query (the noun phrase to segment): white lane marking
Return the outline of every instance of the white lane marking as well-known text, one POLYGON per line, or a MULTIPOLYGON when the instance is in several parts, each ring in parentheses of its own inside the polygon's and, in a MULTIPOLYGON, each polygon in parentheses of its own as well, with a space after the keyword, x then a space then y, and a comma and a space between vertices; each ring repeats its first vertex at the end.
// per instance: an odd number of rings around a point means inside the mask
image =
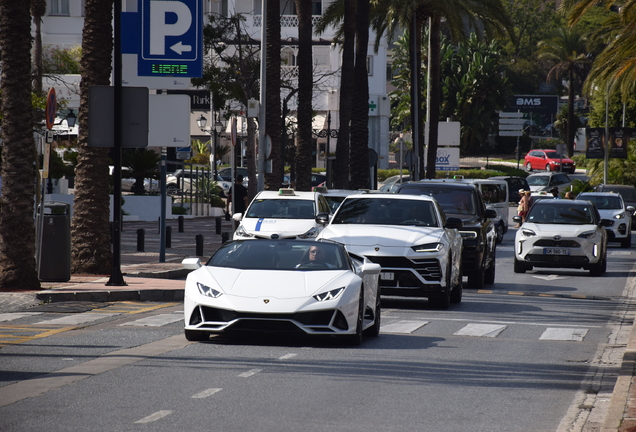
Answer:
POLYGON ((171 414, 174 411, 168 410, 164 410, 151 414, 151 415, 139 420, 134 422, 134 423, 141 424, 145 424, 153 422, 158 420, 171 414))
POLYGON ((285 360, 290 359, 297 356, 297 354, 293 353, 288 353, 278 358, 278 360, 285 360))
POLYGON ((604 328, 604 326, 596 326, 579 324, 571 323, 564 324, 558 323, 538 323, 518 321, 510 321, 488 320, 477 320, 469 319, 451 318, 433 317, 434 320, 439 321, 469 322, 486 323, 509 325, 518 325, 539 326, 546 327, 544 326, 559 327, 566 327, 599 328, 604 328))
POLYGON ((381 325, 381 333, 407 334, 412 332, 428 324, 428 321, 419 321, 403 320, 388 324, 381 325))
POLYGON ((245 378, 250 377, 262 371, 262 369, 253 369, 246 372, 239 374, 238 377, 243 377, 245 378))
POLYGON ((183 320, 183 316, 181 315, 178 316, 174 314, 160 314, 158 315, 152 316, 140 319, 130 322, 119 324, 121 326, 146 326, 157 327, 183 320))
POLYGON ((75 314, 53 319, 39 322, 35 323, 37 325, 77 325, 99 320, 112 316, 121 315, 118 313, 102 313, 84 312, 86 313, 75 314))
POLYGON ((608 255, 632 255, 632 252, 626 251, 613 251, 609 252, 608 250, 608 255))
POLYGON ((22 313, 4 313, 0 314, 0 322, 10 321, 30 316, 37 315, 41 314, 43 312, 24 312, 22 313))
POLYGON ((221 388, 210 388, 194 395, 190 398, 196 398, 201 399, 206 398, 222 390, 221 388))
POLYGON ((481 324, 472 323, 468 324, 454 334, 455 335, 465 336, 486 337, 496 338, 507 326, 503 325, 481 324))
POLYGON ((571 341, 583 341, 588 332, 588 329, 576 328, 547 328, 543 333, 539 339, 540 340, 548 340, 571 341))

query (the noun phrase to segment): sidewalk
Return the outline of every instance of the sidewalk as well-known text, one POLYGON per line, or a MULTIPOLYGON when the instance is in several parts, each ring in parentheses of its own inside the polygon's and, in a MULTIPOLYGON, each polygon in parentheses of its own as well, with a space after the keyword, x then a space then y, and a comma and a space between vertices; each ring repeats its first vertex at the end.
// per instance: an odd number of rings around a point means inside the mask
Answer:
POLYGON ((159 222, 124 222, 121 238, 121 270, 125 286, 106 285, 111 278, 107 275, 100 276, 90 275, 72 275, 68 282, 41 282, 42 291, 0 292, 0 313, 23 309, 45 302, 74 301, 183 301, 184 280, 189 271, 184 269, 181 264, 183 258, 197 256, 196 235, 203 235, 203 254, 199 257, 203 263, 215 252, 222 243, 222 236, 225 231, 231 239, 232 222, 219 217, 221 234, 216 234, 217 226, 217 217, 200 217, 183 219, 183 232, 179 232, 179 220, 168 220, 166 225, 171 231, 169 248, 165 248, 165 262, 160 262, 159 222), (144 251, 137 251, 138 233, 140 229, 144 230, 144 251))

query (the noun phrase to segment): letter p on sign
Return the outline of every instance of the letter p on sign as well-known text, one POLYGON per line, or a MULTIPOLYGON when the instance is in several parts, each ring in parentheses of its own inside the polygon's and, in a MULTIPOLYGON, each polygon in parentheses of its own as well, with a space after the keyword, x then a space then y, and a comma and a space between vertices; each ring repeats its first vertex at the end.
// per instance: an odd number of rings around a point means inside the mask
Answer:
MULTIPOLYGON (((183 3, 175 1, 159 1, 155 0, 150 2, 150 55, 165 55, 166 36, 180 36, 186 33, 190 28, 192 24, 192 15, 189 8, 183 3)), ((185 49, 185 51, 191 51, 192 47, 188 45, 189 49, 185 49)))

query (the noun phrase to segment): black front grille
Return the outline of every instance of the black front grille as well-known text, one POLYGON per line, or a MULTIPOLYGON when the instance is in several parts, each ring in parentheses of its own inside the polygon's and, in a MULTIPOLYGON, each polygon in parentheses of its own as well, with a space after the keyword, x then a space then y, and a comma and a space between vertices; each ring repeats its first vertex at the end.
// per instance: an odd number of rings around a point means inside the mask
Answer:
POLYGON ((556 263, 569 264, 577 264, 584 265, 589 263, 589 259, 585 256, 557 255, 527 254, 525 257, 526 262, 531 263, 551 263, 558 264, 556 263))
POLYGON ((305 325, 329 325, 333 315, 333 311, 329 310, 312 312, 303 312, 288 314, 271 314, 263 313, 241 312, 215 308, 205 306, 201 306, 204 321, 221 322, 227 322, 238 319, 271 320, 275 320, 286 321, 293 320, 305 325))
POLYGON ((396 286, 398 279, 401 286, 419 286, 420 283, 410 270, 402 271, 398 269, 412 269, 418 273, 424 280, 434 282, 441 280, 441 269, 438 259, 418 259, 412 260, 405 257, 390 257, 368 256, 367 258, 373 262, 381 265, 382 268, 390 272, 394 272, 396 278, 394 281, 380 280, 382 286, 396 286))
POLYGON ((535 247, 558 247, 579 248, 581 244, 574 240, 559 240, 559 241, 551 239, 539 239, 534 244, 535 247))
POLYGON ((292 333, 299 332, 305 333, 296 325, 289 321, 266 320, 252 319, 243 319, 231 326, 228 330, 241 331, 264 332, 288 332, 292 333))

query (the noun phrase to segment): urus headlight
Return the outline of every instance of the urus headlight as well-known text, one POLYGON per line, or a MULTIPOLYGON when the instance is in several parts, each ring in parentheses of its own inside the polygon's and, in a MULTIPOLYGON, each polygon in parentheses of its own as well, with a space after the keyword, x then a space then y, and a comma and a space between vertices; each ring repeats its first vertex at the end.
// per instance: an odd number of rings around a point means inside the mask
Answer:
POLYGON ((459 231, 460 234, 462 238, 467 239, 476 239, 477 237, 477 232, 473 231, 459 231))
POLYGON ((524 227, 521 231, 521 235, 525 237, 529 237, 536 236, 536 234, 533 230, 525 228, 524 227))
POLYGON ((197 282, 197 287, 199 291, 202 295, 207 296, 212 298, 216 298, 220 297, 223 293, 210 287, 199 282, 197 282))
POLYGON ((239 237, 250 238, 254 237, 254 235, 247 232, 241 224, 234 233, 239 237))
POLYGON ((424 253, 427 252, 439 252, 443 250, 445 246, 441 243, 428 243, 426 244, 419 245, 415 246, 412 246, 412 250, 419 253, 420 252, 424 253))
POLYGON ((593 239, 596 235, 596 231, 594 230, 590 230, 592 231, 587 231, 582 233, 577 236, 579 238, 589 239, 593 239))
POLYGON ((317 229, 314 227, 313 227, 305 233, 300 235, 298 235, 298 238, 304 239, 311 238, 316 238, 318 234, 319 234, 317 229))
POLYGON ((319 294, 313 296, 316 300, 320 302, 324 301, 333 300, 339 297, 344 290, 344 286, 340 288, 334 289, 327 292, 326 292, 319 294))

